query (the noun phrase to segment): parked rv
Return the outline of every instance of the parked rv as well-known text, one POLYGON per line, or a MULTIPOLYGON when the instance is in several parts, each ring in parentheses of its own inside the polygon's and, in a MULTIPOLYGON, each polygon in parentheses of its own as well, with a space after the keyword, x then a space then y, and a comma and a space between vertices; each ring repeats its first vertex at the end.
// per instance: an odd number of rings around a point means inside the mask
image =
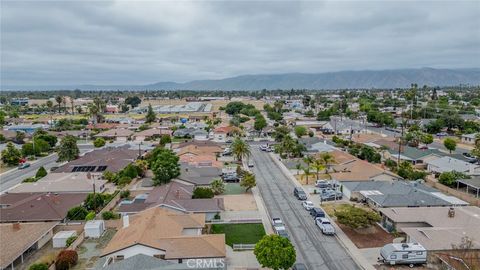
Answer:
POLYGON ((417 243, 391 243, 393 244, 388 244, 381 248, 380 253, 379 261, 388 264, 392 265, 401 264, 406 264, 412 267, 417 264, 423 264, 427 262, 427 252, 425 248, 421 245, 417 243))

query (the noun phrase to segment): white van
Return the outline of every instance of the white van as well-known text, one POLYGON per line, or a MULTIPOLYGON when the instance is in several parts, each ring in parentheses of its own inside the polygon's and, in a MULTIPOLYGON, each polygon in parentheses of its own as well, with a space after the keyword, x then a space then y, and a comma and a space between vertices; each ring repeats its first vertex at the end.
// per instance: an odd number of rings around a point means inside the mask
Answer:
POLYGON ((388 264, 392 265, 401 264, 406 264, 412 267, 417 264, 423 264, 427 262, 427 250, 421 245, 417 243, 391 243, 393 244, 388 244, 381 248, 380 253, 379 261, 388 264))

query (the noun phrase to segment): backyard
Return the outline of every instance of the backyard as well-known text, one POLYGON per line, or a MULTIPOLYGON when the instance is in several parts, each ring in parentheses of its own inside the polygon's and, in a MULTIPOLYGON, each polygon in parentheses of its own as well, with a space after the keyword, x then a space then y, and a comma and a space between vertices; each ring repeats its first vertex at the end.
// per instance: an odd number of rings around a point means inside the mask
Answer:
POLYGON ((233 247, 233 244, 255 244, 266 234, 262 223, 251 223, 249 224, 213 224, 211 228, 211 234, 225 234, 226 244, 233 247))

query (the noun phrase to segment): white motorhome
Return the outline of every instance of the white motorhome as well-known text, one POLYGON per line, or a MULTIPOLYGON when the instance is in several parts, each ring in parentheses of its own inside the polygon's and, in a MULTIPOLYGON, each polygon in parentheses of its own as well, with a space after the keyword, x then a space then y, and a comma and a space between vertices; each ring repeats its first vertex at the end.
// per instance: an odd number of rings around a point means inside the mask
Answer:
POLYGON ((427 252, 425 248, 421 245, 417 243, 391 243, 393 244, 388 244, 381 248, 380 253, 379 261, 388 264, 392 265, 401 264, 406 264, 412 267, 417 264, 422 264, 426 263, 427 259, 427 252))

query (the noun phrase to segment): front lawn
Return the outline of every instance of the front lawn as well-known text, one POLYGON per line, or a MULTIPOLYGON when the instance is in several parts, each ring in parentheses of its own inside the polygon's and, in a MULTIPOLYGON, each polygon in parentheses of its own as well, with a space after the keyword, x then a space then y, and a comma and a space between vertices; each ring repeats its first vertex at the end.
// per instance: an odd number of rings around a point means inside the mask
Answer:
POLYGON ((246 190, 243 186, 242 188, 239 183, 226 183, 225 186, 225 190, 223 194, 226 195, 234 195, 243 194, 247 191, 246 190))
POLYGON ((211 228, 211 234, 226 234, 226 244, 233 247, 233 244, 255 244, 266 234, 262 223, 258 223, 250 224, 213 224, 211 228))

